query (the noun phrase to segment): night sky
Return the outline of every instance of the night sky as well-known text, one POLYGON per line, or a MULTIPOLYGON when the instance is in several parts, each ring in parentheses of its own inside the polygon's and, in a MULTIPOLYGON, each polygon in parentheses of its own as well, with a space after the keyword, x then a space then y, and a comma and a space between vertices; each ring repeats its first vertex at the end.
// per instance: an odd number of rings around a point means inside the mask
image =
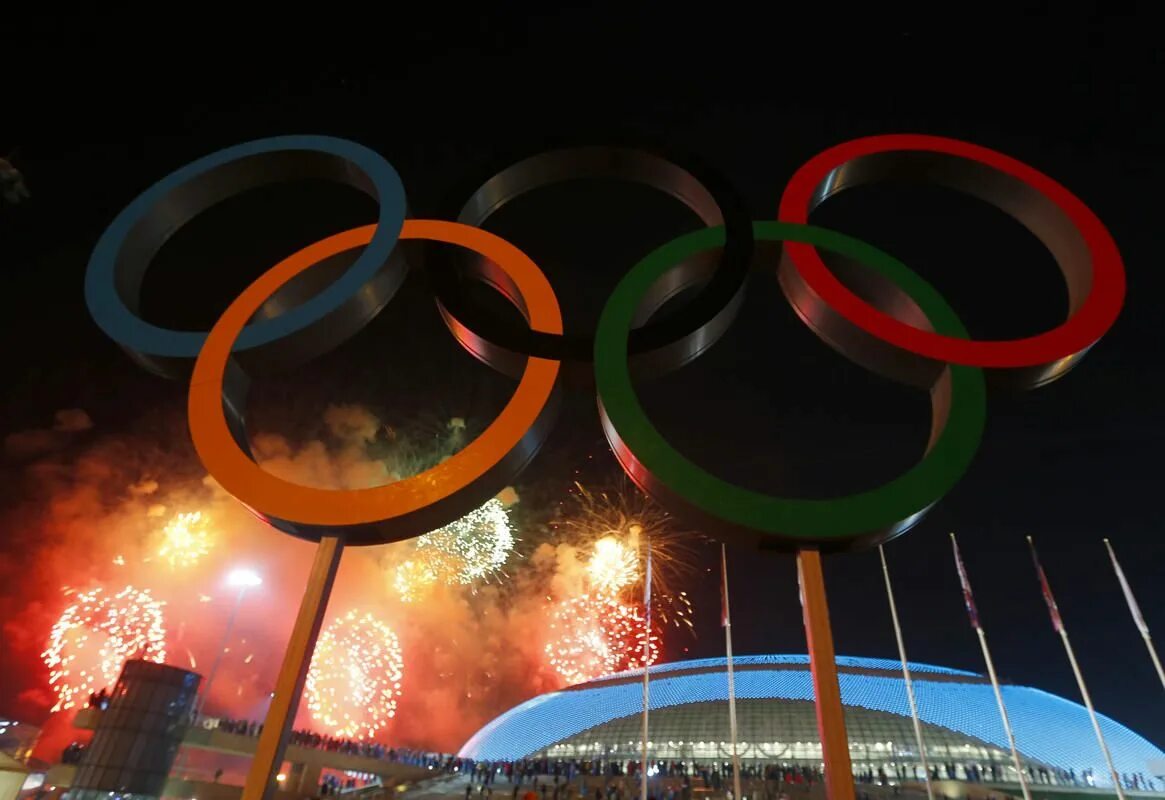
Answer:
MULTIPOLYGON (((350 17, 290 33, 209 21, 105 34, 106 18, 29 23, 5 49, 8 66, 0 109, 0 148, 25 174, 32 199, 0 210, 0 301, 6 381, 0 404, 0 434, 50 425, 55 408, 84 407, 101 435, 157 435, 185 460, 191 453, 183 426, 185 387, 141 372, 90 320, 82 296, 84 267, 94 242, 119 209, 156 180, 194 158, 255 137, 317 132, 354 139, 382 153, 401 172, 414 216, 449 216, 448 193, 507 152, 534 154, 550 140, 664 140, 701 155, 735 184, 756 219, 772 219, 786 180, 801 163, 826 147, 860 135, 917 132, 961 138, 1008 153, 1055 178, 1088 204, 1109 228, 1125 258, 1130 292, 1122 317, 1075 371, 1048 387, 1022 395, 991 394, 984 442, 966 477, 915 530, 888 546, 909 654, 913 660, 983 671, 978 646, 963 609, 946 533, 958 532, 1001 677, 1080 699, 1041 598, 1023 538, 1034 535, 1098 709, 1165 745, 1165 699, 1104 554, 1101 538, 1111 537, 1148 620, 1165 636, 1160 456, 1165 439, 1159 300, 1165 287, 1160 229, 1165 51, 1144 20, 1111 12, 1043 19, 925 20, 754 17, 743 9, 674 7, 666 12, 541 11, 527 18, 490 11, 379 13, 376 21, 350 17)), ((925 443, 930 418, 925 394, 870 375, 818 341, 792 314, 770 273, 756 274, 739 321, 705 358, 641 389, 646 408, 681 450, 721 476, 754 488, 795 496, 834 496, 882 483, 915 462, 925 443)), ((1062 320, 1067 295, 1051 257, 1018 223, 982 203, 942 190, 885 186, 846 192, 813 216, 813 222, 854 234, 898 256, 939 288, 978 339, 1030 335, 1062 320)), ((261 425, 293 436, 330 402, 359 402, 395 419, 432 407, 488 421, 513 386, 460 351, 443 329, 418 269, 375 322, 331 356, 255 387, 252 412, 261 425)), ((203 214, 164 249, 144 286, 145 317, 181 327, 206 327, 246 283, 287 253, 330 233, 372 220, 372 203, 338 187, 306 183, 259 190, 203 214)), ((645 252, 699 223, 666 198, 637 187, 581 181, 517 201, 488 224, 542 264, 559 293, 569 329, 587 331, 620 275, 645 252)), ((793 558, 732 548, 735 647, 742 653, 804 652, 793 558)), ((825 566, 837 649, 851 655, 897 657, 875 552, 829 558, 825 566)), ((547 448, 517 483, 531 497, 553 502, 576 475, 594 485, 619 479, 589 396, 569 396, 547 448)), ((668 638, 672 656, 721 655, 715 579, 695 574, 698 638, 668 638)), ((0 515, 19 490, 23 464, 0 463, 0 515)), ((18 563, 23 554, 0 539, 0 557, 18 563)), ((715 549, 697 544, 696 553, 714 567, 715 549)), ((0 685, 0 714, 13 700, 0 685)))

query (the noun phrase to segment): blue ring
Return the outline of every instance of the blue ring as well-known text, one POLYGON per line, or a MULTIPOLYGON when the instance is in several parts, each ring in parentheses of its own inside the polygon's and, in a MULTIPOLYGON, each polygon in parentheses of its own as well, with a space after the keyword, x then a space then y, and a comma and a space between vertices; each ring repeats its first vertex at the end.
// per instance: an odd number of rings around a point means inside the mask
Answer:
POLYGON ((337 281, 312 298, 278 316, 246 325, 234 345, 233 353, 263 346, 309 327, 343 305, 377 274, 395 247, 407 211, 403 184, 396 170, 381 155, 357 143, 329 136, 283 136, 257 140, 226 148, 184 166, 153 185, 124 208, 100 237, 87 266, 85 284, 86 303, 94 320, 107 335, 122 346, 145 355, 194 359, 198 355, 209 332, 183 331, 160 328, 143 320, 128 308, 116 289, 116 272, 119 253, 133 228, 147 217, 173 191, 201 175, 246 157, 295 150, 316 151, 344 159, 365 173, 376 191, 380 208, 375 235, 359 256, 337 281))

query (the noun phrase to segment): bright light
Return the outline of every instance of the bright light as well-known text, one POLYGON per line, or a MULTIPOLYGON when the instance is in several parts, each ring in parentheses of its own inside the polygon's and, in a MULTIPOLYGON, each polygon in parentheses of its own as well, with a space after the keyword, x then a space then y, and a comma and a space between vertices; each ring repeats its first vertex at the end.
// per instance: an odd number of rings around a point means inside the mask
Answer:
MULTIPOLYGON (((183 568, 195 566, 201 558, 210 552, 213 542, 213 536, 209 528, 209 518, 204 516, 199 512, 177 514, 163 529, 161 546, 158 551, 158 556, 166 560, 174 568, 183 568)), ((124 558, 119 555, 114 560, 115 564, 124 565, 124 558)))
POLYGON ((612 536, 605 536, 594 543, 592 557, 586 567, 592 587, 599 592, 616 592, 638 581, 638 556, 636 552, 612 536))
POLYGON ((249 588, 258 586, 262 584, 262 580, 260 576, 252 570, 245 568, 240 568, 232 571, 228 576, 227 581, 228 585, 241 588, 245 587, 249 588))
POLYGON ((285 781, 287 776, 283 773, 279 773, 276 777, 276 780, 281 783, 285 781))

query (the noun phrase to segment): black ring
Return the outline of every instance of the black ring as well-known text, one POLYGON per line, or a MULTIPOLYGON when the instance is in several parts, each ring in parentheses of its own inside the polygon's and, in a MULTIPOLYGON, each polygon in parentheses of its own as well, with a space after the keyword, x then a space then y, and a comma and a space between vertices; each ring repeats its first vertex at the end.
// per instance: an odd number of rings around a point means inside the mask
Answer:
MULTIPOLYGON (((509 163, 456 205, 449 203, 442 217, 477 226, 510 201, 527 192, 566 180, 588 177, 617 178, 648 185, 679 200, 709 226, 725 225, 727 241, 719 259, 702 259, 680 264, 654 287, 639 320, 646 320, 671 298, 687 288, 700 287, 688 303, 663 320, 644 324, 631 332, 628 355, 636 374, 657 374, 672 370, 698 357, 724 333, 739 309, 751 262, 753 245, 751 217, 731 185, 696 159, 663 151, 621 146, 587 146, 556 149, 509 163)), ((466 276, 489 284, 517 305, 517 293, 490 263, 481 259, 463 259, 444 250, 427 249, 425 263, 441 315, 458 342, 480 360, 503 374, 518 377, 528 356, 561 361, 565 380, 573 386, 593 386, 594 335, 547 334, 511 325, 490 316, 468 298, 464 283, 466 276)))

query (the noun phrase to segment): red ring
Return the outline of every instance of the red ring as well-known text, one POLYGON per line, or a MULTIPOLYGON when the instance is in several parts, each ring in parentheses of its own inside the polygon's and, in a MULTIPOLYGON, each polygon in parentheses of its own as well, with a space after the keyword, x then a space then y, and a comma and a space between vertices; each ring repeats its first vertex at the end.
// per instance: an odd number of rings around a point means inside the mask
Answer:
POLYGON ((890 151, 909 150, 941 153, 975 161, 1023 182, 1055 204, 1078 229, 1090 253, 1092 268, 1092 286, 1082 305, 1062 325, 1035 336, 1020 339, 984 341, 960 339, 917 329, 875 308, 844 286, 829 270, 811 244, 786 242, 786 251, 804 282, 840 315, 869 334, 909 352, 943 362, 985 368, 1009 368, 1035 366, 1070 357, 1090 347, 1111 327, 1122 307, 1127 286, 1122 258, 1108 230, 1087 206, 1058 182, 1017 160, 987 148, 947 138, 912 134, 865 137, 846 142, 820 153, 797 170, 780 199, 779 220, 807 225, 812 195, 832 171, 856 158, 890 151))

